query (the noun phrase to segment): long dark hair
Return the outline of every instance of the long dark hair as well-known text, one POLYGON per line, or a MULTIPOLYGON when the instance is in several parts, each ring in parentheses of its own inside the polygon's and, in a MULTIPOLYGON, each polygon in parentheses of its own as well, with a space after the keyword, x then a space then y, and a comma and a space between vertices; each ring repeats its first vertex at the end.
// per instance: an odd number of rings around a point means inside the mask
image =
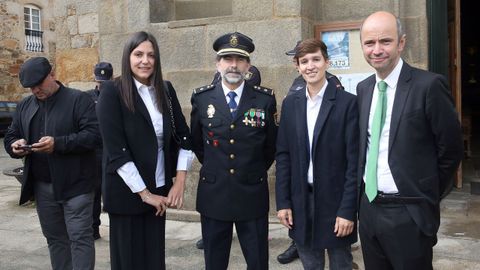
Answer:
POLYGON ((156 107, 162 114, 165 106, 165 93, 166 89, 164 89, 163 78, 161 68, 159 47, 154 36, 149 33, 141 31, 131 35, 124 46, 122 58, 122 75, 115 81, 120 91, 120 95, 126 106, 130 111, 135 112, 135 92, 137 90, 133 82, 133 74, 131 69, 130 56, 133 50, 138 47, 142 43, 146 41, 151 41, 154 51, 154 71, 150 78, 150 85, 155 88, 156 107))

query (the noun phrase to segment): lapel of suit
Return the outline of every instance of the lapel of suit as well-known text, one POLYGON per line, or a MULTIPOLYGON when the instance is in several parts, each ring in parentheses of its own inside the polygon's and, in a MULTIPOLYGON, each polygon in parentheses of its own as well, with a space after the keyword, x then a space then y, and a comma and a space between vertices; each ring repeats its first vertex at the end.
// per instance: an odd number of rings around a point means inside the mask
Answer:
MULTIPOLYGON (((174 112, 170 112, 170 109, 168 103, 173 101, 167 101, 167 99, 165 103, 164 101, 163 108, 162 118, 163 126, 163 131, 164 145, 167 146, 169 145, 173 126, 172 124, 171 117, 171 113, 175 113, 174 112)), ((170 89, 165 88, 164 90, 166 91, 170 91, 170 89)), ((165 94, 164 94, 165 99, 169 98, 165 94)), ((168 86, 165 82, 164 86, 168 88, 168 86)), ((171 97, 171 94, 168 95, 169 96, 171 97)))
MULTIPOLYGON (((336 87, 332 84, 328 84, 323 97, 319 113, 318 114, 314 129, 312 144, 312 153, 314 153, 316 153, 316 150, 318 138, 325 124, 330 112, 333 107, 335 103, 336 95, 336 87)), ((314 155, 312 154, 312 158, 314 155)))
POLYGON ((296 130, 295 131, 299 140, 297 141, 298 145, 297 149, 302 152, 299 156, 306 159, 299 164, 304 164, 308 166, 309 160, 309 148, 308 133, 306 117, 306 104, 307 100, 305 94, 305 86, 304 89, 299 90, 294 93, 295 97, 295 107, 294 114, 296 126, 296 130))
MULTIPOLYGON (((397 134, 399 122, 406 102, 406 100, 410 91, 410 87, 409 82, 411 78, 411 69, 409 65, 404 62, 398 81, 394 101, 392 111, 390 128, 389 143, 389 148, 390 150, 397 134)), ((391 151, 388 152, 391 153, 391 151)))
POLYGON ((217 83, 213 92, 210 96, 211 102, 211 103, 215 108, 215 113, 219 113, 224 115, 226 118, 231 119, 231 115, 230 110, 227 103, 226 102, 226 98, 223 91, 222 85, 221 83, 217 83))
POLYGON ((245 83, 241 98, 240 99, 240 103, 237 108, 237 112, 234 119, 233 118, 233 122, 237 121, 239 118, 243 118, 245 116, 242 114, 248 110, 253 107, 255 107, 254 101, 256 96, 252 87, 246 83, 245 83))
POLYGON ((363 165, 366 157, 366 153, 368 132, 368 127, 370 112, 375 84, 376 80, 374 74, 372 76, 366 79, 366 86, 362 89, 358 89, 359 91, 358 93, 360 102, 359 105, 360 106, 359 111, 360 112, 359 117, 360 145, 360 149, 359 153, 362 160, 363 165))
POLYGON ((138 90, 135 85, 133 85, 134 89, 135 101, 135 109, 146 121, 149 126, 154 130, 153 124, 149 113, 139 93, 138 94, 138 90))

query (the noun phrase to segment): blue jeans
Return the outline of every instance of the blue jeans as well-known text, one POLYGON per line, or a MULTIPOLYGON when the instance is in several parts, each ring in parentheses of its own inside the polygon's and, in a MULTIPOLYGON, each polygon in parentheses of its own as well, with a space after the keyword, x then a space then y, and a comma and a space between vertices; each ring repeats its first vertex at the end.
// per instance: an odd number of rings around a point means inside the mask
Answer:
MULTIPOLYGON (((325 250, 313 250, 309 247, 302 246, 297 243, 297 249, 303 266, 305 270, 314 270, 324 269, 325 265, 325 250)), ((329 269, 334 270, 351 270, 353 258, 351 252, 351 246, 344 247, 327 249, 329 260, 329 269)))

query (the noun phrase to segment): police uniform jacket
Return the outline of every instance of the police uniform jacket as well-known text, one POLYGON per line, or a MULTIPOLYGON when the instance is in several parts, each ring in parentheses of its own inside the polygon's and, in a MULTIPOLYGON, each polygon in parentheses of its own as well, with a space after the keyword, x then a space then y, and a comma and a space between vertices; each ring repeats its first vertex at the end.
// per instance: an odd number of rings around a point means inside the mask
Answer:
POLYGON ((275 122, 276 106, 275 97, 271 89, 245 84, 235 118, 232 118, 221 84, 217 84, 195 89, 192 98, 191 126, 193 142, 193 149, 197 157, 202 164, 198 188, 196 209, 203 215, 215 219, 229 221, 239 221, 252 219, 267 215, 269 208, 269 195, 267 177, 267 171, 273 162, 274 158, 277 127, 275 122))

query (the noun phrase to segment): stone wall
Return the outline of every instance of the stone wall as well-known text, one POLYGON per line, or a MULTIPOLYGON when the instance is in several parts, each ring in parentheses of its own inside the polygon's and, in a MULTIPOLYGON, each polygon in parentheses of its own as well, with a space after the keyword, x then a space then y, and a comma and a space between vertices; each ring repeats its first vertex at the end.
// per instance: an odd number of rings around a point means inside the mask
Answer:
POLYGON ((44 56, 52 60, 52 46, 51 40, 53 39, 52 28, 54 29, 54 24, 52 24, 50 13, 51 7, 48 0, 38 0, 36 1, 29 1, 28 4, 34 4, 42 10, 42 30, 44 33, 42 41, 44 48, 44 52, 30 52, 25 50, 25 38, 23 8, 27 1, 4 1, 0 2, 0 94, 0 100, 17 101, 31 92, 27 89, 22 88, 18 80, 18 73, 21 65, 29 58, 33 56, 44 56))
POLYGON ((98 10, 99 1, 95 0, 89 0, 79 1, 68 0, 64 1, 56 1, 55 10, 55 20, 57 28, 56 56, 57 78, 68 86, 83 90, 93 89, 95 85, 93 71, 95 64, 100 60, 98 47, 99 45, 99 35, 98 19, 101 14, 98 10))
POLYGON ((19 14, 10 13, 8 2, 0 2, 0 35, 2 38, 0 42, 0 100, 12 100, 10 101, 21 99, 21 93, 17 77, 19 69, 26 57, 22 52, 18 35, 19 21, 19 14))

